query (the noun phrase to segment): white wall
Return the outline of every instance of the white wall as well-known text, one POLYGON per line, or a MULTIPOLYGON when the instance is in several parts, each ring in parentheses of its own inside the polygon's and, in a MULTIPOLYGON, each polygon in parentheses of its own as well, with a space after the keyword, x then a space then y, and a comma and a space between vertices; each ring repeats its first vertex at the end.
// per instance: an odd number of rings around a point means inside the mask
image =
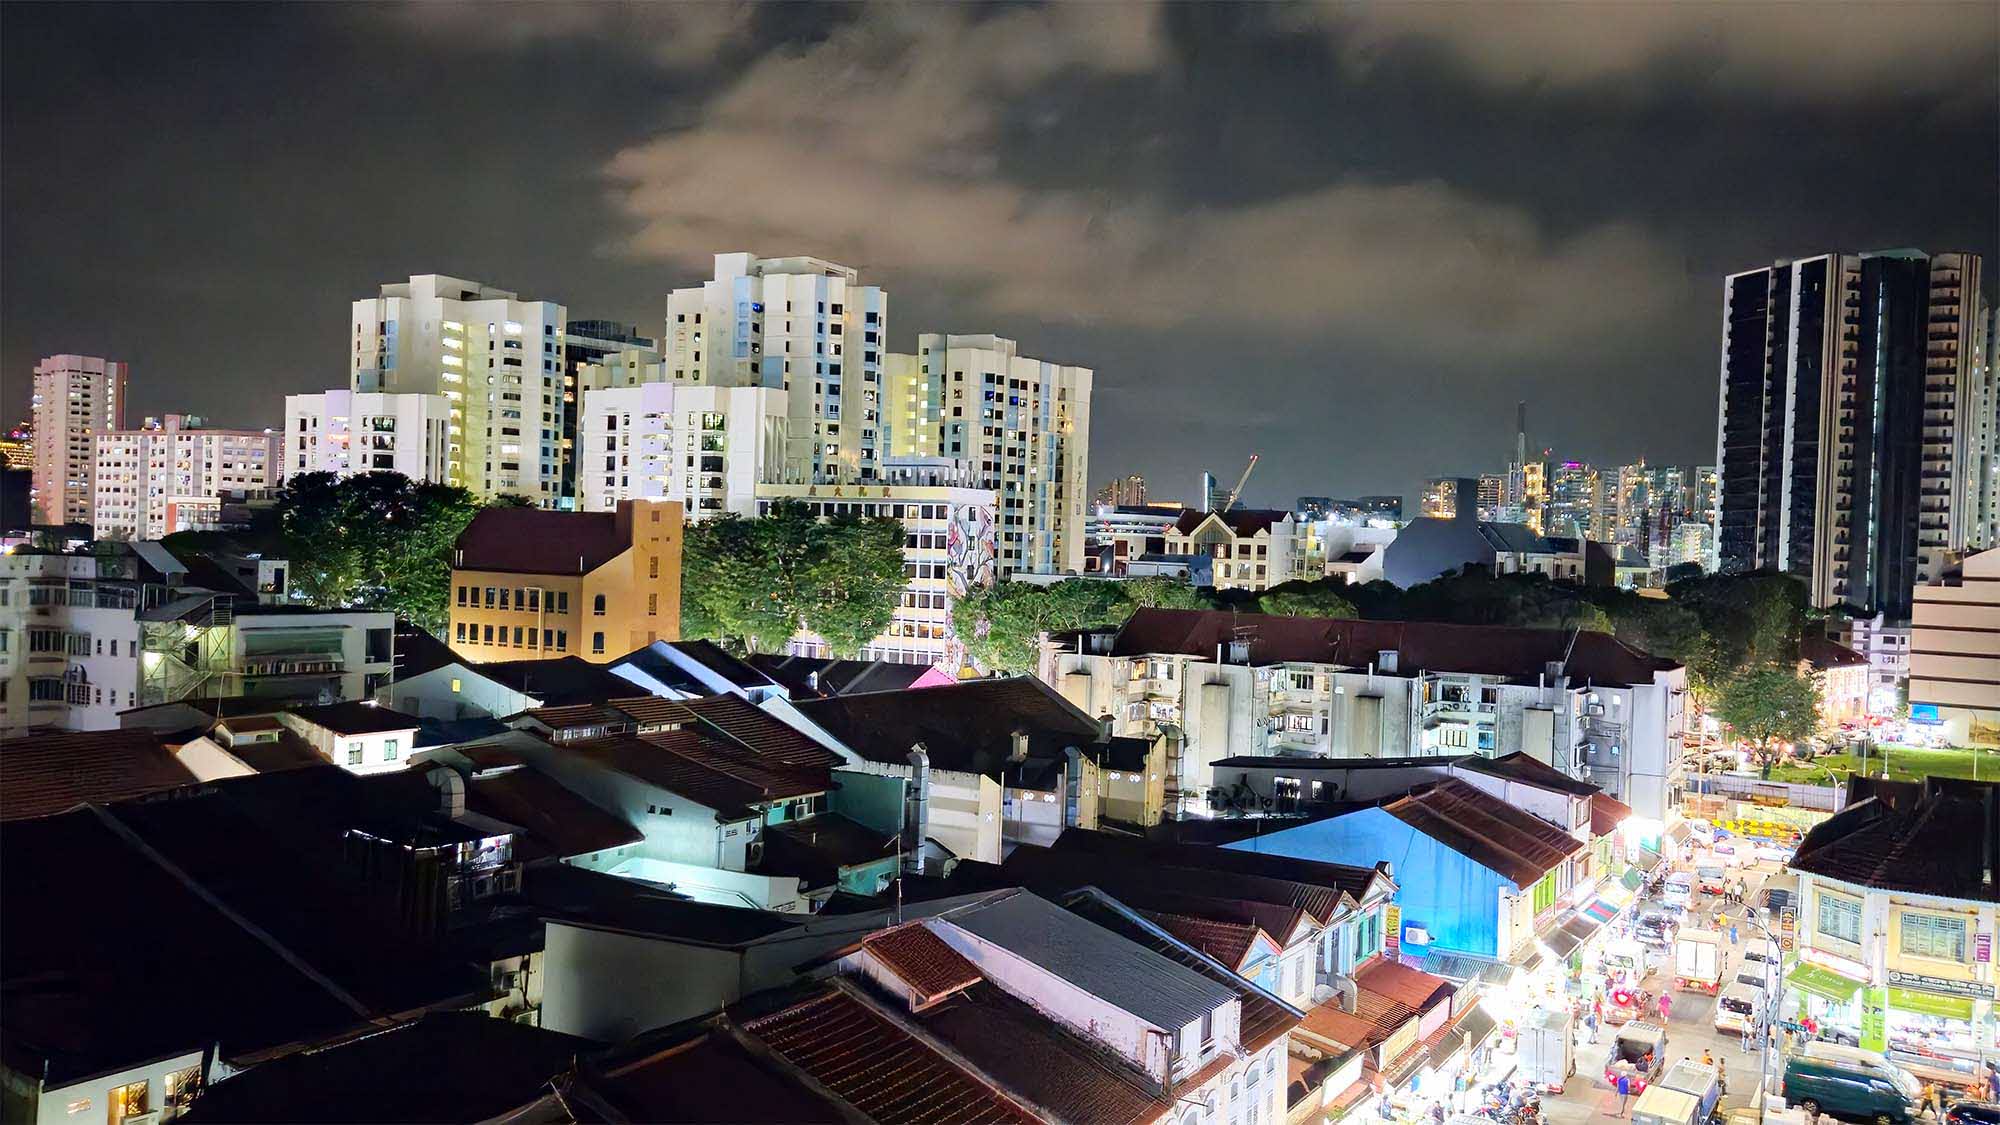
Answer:
POLYGON ((647 1030, 703 1015, 742 997, 742 958, 738 952, 677 943, 550 921, 546 927, 542 1028, 604 1041, 620 1041, 647 1030))
POLYGON ((439 394, 384 394, 333 389, 317 394, 286 396, 282 475, 286 476, 327 471, 343 477, 373 471, 395 471, 415 481, 451 482, 449 403, 439 394))
POLYGON ((420 717, 450 720, 469 717, 505 718, 539 705, 538 700, 480 675, 465 664, 453 663, 381 687, 376 694, 377 700, 405 713, 420 717))

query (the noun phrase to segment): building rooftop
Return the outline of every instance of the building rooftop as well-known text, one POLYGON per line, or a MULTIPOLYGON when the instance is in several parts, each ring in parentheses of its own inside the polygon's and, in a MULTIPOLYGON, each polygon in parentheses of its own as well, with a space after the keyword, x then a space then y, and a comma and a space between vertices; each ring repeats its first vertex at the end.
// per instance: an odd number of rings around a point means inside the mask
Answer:
POLYGON ((713 810, 721 821, 743 820, 755 815, 754 808, 781 799, 829 791, 834 787, 827 767, 791 767, 779 761, 761 760, 757 755, 694 728, 641 734, 622 734, 564 744, 567 751, 713 810))
POLYGON ((896 663, 878 660, 841 660, 774 654, 754 654, 749 659, 750 663, 784 686, 794 699, 821 698, 869 692, 907 690, 934 671, 931 665, 896 663))
POLYGON ((583 575, 606 564, 632 547, 629 530, 621 527, 616 513, 567 512, 527 507, 487 507, 480 510, 456 540, 454 556, 454 570, 556 575, 583 575))
POLYGON ((1282 943, 1266 934, 1256 923, 1215 920, 1177 913, 1144 911, 1151 920, 1179 940, 1233 970, 1240 971, 1260 936, 1276 948, 1282 948, 1282 943))
POLYGON ((2000 899, 2000 814, 2000 786, 1988 782, 1930 779, 1922 783, 1850 782, 1850 805, 1809 831, 1788 866, 1793 870, 1881 890, 1990 902, 2000 899))
POLYGON ((977 967, 941 939, 923 922, 913 922, 881 931, 863 940, 861 948, 924 1000, 932 1000, 972 985, 982 979, 977 967))
POLYGON ((865 1117, 876 1121, 962 1125, 1035 1121, 1032 1113, 897 1025, 857 997, 836 986, 821 986, 787 1008, 741 1021, 746 1032, 865 1117))
POLYGON ((766 826, 763 858, 754 869, 765 875, 789 875, 802 879, 809 890, 836 885, 842 869, 896 857, 896 836, 879 833, 837 813, 824 813, 807 819, 766 826))
POLYGON ((449 664, 459 662, 460 658, 446 644, 415 624, 398 619, 394 626, 393 642, 394 652, 394 679, 400 681, 449 664))
POLYGON ((574 655, 559 658, 493 662, 473 664, 462 661, 473 674, 485 677, 513 690, 538 699, 546 706, 593 702, 634 694, 632 683, 599 666, 574 655))
POLYGON ((515 857, 527 861, 545 858, 570 858, 639 842, 644 835, 616 814, 606 811, 532 768, 521 767, 474 779, 466 787, 466 808, 471 811, 520 828, 525 835, 515 841, 515 857))
POLYGON ((1457 852, 1527 888, 1585 846, 1573 836, 1462 781, 1447 779, 1382 806, 1384 811, 1457 852))
POLYGON ((359 1122, 472 1122, 493 1118, 537 1099, 550 1077, 569 1068, 578 1055, 598 1047, 593 1041, 491 1017, 482 1012, 440 1012, 327 1049, 292 1055, 254 1068, 206 1088, 180 1120, 192 1123, 256 1123, 282 1121, 314 1125, 359 1122))
POLYGON ((771 1060, 761 1046, 745 1046, 750 1039, 721 1016, 645 1034, 556 1077, 551 1084, 559 1105, 580 1107, 575 1113, 561 1113, 555 1120, 589 1119, 646 1122, 739 1122, 745 1125, 793 1125, 799 1123, 846 1125, 854 1120, 852 1111, 823 1091, 808 1086, 799 1074, 771 1060))
POLYGON ((1192 534, 1212 517, 1223 523, 1236 537, 1247 537, 1268 531, 1272 526, 1292 517, 1292 513, 1287 510, 1232 508, 1227 512, 1187 510, 1180 514, 1174 524, 1174 531, 1183 536, 1192 534))
POLYGON ((1077 988, 1160 1028, 1180 1029, 1237 997, 1233 990, 1151 950, 1135 946, 1111 932, 1030 893, 1019 892, 970 909, 951 913, 949 922, 1048 971, 1077 988))
POLYGON ((884 764, 907 765, 912 747, 921 742, 934 769, 981 774, 998 780, 1008 772, 1016 730, 1028 734, 1028 758, 1046 764, 1063 762, 1069 746, 1088 751, 1101 737, 1098 724, 1032 676, 970 681, 913 691, 877 692, 798 702, 798 710, 862 758, 884 764))
MULTIPOLYGON (((1065 854, 1086 853, 1122 861, 1144 869, 1188 869, 1228 873, 1329 890, 1359 903, 1375 892, 1394 890, 1394 883, 1381 867, 1370 868, 1250 851, 1142 840, 1106 833, 1069 828, 1059 836, 1052 850, 1065 854)), ((1288 904, 1311 908, 1322 921, 1331 916, 1330 904, 1323 906, 1317 898, 1308 901, 1294 898, 1288 904)))
POLYGON ((1318 663, 1358 668, 1379 665, 1381 652, 1396 652, 1400 675, 1446 672, 1492 675, 1527 683, 1537 683, 1551 664, 1563 664, 1572 683, 1585 681, 1608 685, 1653 683, 1655 674, 1679 667, 1674 662, 1645 654, 1606 634, 1584 631, 1412 622, 1351 620, 1245 614, 1219 610, 1139 609, 1116 633, 1110 653, 1115 656, 1180 654, 1212 660, 1228 643, 1248 639, 1249 664, 1318 663))
POLYGON ((669 646, 736 687, 746 689, 765 688, 778 685, 753 662, 740 658, 708 640, 664 642, 669 646))
POLYGON ((1028 1005, 990 984, 978 983, 915 1016, 925 1031, 995 1080, 1059 1120, 1094 1125, 1131 1125, 1165 1119, 1174 1107, 1171 1098, 1142 1087, 1126 1063, 1112 1059, 1104 1048, 1080 1039, 1028 1005))
POLYGON ((1516 751, 1494 758, 1472 755, 1457 764, 1462 768, 1573 796, 1586 797, 1602 792, 1600 786, 1570 776, 1522 751, 1516 751))
POLYGON ((1823 670, 1841 667, 1867 667, 1869 662, 1866 656, 1845 645, 1817 635, 1808 635, 1801 639, 1799 645, 1799 656, 1817 670, 1823 670))
POLYGON ((0 742, 0 822, 58 814, 84 803, 110 801, 195 783, 197 778, 163 744, 159 734, 149 730, 106 731, 32 735, 0 742))
POLYGON ((352 701, 322 705, 289 707, 289 713, 301 720, 341 735, 356 735, 418 729, 422 723, 421 718, 369 702, 352 701))

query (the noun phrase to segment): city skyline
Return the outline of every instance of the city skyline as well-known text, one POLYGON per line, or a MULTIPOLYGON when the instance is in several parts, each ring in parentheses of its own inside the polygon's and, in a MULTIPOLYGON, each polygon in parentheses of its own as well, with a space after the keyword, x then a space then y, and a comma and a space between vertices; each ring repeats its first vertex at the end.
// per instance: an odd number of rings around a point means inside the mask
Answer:
POLYGON ((908 350, 919 332, 995 333, 1099 375, 1093 483, 1136 471, 1164 484, 1261 453, 1255 503, 1326 491, 1415 495, 1423 477, 1505 463, 1515 400, 1534 404, 1535 444, 1584 461, 1710 462, 1721 278, 1830 245, 1996 254, 1995 14, 1971 5, 1667 9, 1611 27, 1616 50, 1572 50, 1544 7, 1440 21, 1437 9, 1173 8, 831 9, 522 7, 506 22, 460 7, 40 11, 7 48, 4 413, 22 412, 32 363, 48 354, 94 354, 132 364, 133 415, 193 412, 234 427, 279 425, 284 397, 342 383, 341 305, 371 297, 383 280, 432 271, 470 277, 659 335, 670 290, 701 283, 713 253, 814 254, 856 266, 897 300, 888 348, 908 350), (731 183, 824 152, 824 169, 739 193, 731 183), (465 89, 452 130, 399 110, 465 89), (87 151, 95 174, 52 176, 38 154, 87 151), (112 306, 98 287, 109 273, 149 299, 112 306), (1838 84, 1801 58, 1851 60, 1838 84), (249 66, 202 65, 214 50, 251 58, 249 66), (856 61, 882 62, 880 81, 855 79, 856 61), (1218 369, 1236 389, 1213 402, 1218 369))

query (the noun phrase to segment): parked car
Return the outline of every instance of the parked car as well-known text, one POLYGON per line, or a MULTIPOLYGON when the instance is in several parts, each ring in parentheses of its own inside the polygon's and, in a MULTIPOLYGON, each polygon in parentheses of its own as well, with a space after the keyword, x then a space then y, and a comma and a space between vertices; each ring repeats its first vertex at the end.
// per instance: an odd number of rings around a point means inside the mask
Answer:
POLYGON ((1718 866, 1704 866, 1697 869, 1695 873, 1697 884, 1701 893, 1705 894, 1718 895, 1723 894, 1727 877, 1726 869, 1718 866))
POLYGON ((1946 1125, 2000 1125, 2000 1103, 1980 1101, 1962 1101, 1947 1107, 1944 1119, 1946 1125))
POLYGON ((1718 1032, 1733 1032, 1740 1035, 1748 1034, 1756 1026, 1763 1003, 1763 991, 1760 985, 1746 984, 1740 978, 1723 990, 1718 999, 1712 1024, 1718 1032))
POLYGON ((1666 913, 1642 915, 1634 924, 1633 938, 1644 946, 1663 949, 1671 946, 1678 926, 1678 920, 1666 913))
POLYGON ((1784 865, 1789 864, 1796 854, 1796 848, 1787 841, 1765 840, 1757 844, 1755 850, 1755 858, 1784 865))

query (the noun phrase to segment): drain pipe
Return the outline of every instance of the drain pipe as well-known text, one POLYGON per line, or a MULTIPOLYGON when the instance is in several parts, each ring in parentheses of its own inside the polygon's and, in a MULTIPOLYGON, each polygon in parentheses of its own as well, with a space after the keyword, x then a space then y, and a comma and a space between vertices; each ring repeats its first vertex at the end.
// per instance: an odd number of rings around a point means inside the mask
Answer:
POLYGON ((928 804, 930 780, 930 764, 927 750, 922 742, 912 744, 908 757, 912 767, 910 806, 906 829, 911 838, 906 863, 916 875, 925 873, 925 843, 928 833, 928 804))

